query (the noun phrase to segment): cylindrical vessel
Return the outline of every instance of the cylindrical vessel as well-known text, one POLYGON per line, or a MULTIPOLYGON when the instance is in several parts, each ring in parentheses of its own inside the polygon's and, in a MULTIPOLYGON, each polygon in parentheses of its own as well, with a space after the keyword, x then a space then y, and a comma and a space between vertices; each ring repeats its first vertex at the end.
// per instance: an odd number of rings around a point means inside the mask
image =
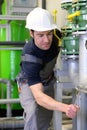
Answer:
POLYGON ((11 33, 11 41, 26 41, 27 40, 28 42, 29 38, 29 33, 28 29, 25 28, 25 23, 26 25, 25 21, 22 21, 14 20, 10 22, 10 27, 11 31, 10 29, 11 33))
POLYGON ((79 49, 79 77, 80 87, 82 84, 82 87, 87 87, 87 32, 83 33, 80 35, 79 49))
MULTIPOLYGON (((6 79, 10 81, 11 83, 11 98, 18 98, 18 92, 17 85, 15 81, 16 76, 18 73, 20 69, 20 65, 19 67, 21 56, 21 50, 16 50, 17 47, 14 47, 14 51, 13 49, 9 50, 9 49, 6 45, 5 49, 6 47, 6 50, 0 50, 0 76, 2 79, 6 79)), ((7 88, 6 84, 1 84, 0 89, 1 93, 2 91, 1 95, 1 99, 2 97, 3 99, 7 97, 7 88)), ((16 104, 12 104, 12 109, 19 109, 21 108, 20 105, 16 104)), ((1 108, 5 108, 6 105, 1 105, 1 108)), ((1 46, 0 48, 2 48, 1 46)))
MULTIPOLYGON (((20 44, 19 46, 8 46, 9 42, 8 43, 7 45, 0 45, 0 78, 9 80, 9 82, 10 80, 12 85, 11 88, 11 98, 18 98, 18 94, 17 85, 14 81, 14 80, 16 76, 20 70, 19 68, 20 66, 21 52, 23 50, 17 49, 20 48, 20 44), (2 48, 4 49, 1 49, 2 48), (12 49, 9 49, 10 48, 12 49)), ((17 21, 19 20, 11 20, 8 24, 8 20, 1 20, 0 23, 0 41, 14 41, 17 42, 17 41, 21 43, 21 42, 25 42, 23 41, 29 40, 29 32, 25 27, 25 21, 21 20, 17 21), (10 34, 9 34, 10 36, 8 37, 6 36, 8 36, 7 31, 8 28, 7 27, 9 23, 9 30, 10 34), (9 38, 10 37, 10 40, 9 38)), ((4 84, 0 83, 0 98, 6 98, 7 87, 6 84, 4 84)), ((2 15, 7 15, 7 9, 6 11, 7 4, 7 0, 4 0, 4 3, 2 5, 2 15)), ((12 104, 12 110, 16 110, 21 109, 21 106, 17 104, 12 104)), ((0 109, 6 109, 6 105, 0 105, 0 109)))

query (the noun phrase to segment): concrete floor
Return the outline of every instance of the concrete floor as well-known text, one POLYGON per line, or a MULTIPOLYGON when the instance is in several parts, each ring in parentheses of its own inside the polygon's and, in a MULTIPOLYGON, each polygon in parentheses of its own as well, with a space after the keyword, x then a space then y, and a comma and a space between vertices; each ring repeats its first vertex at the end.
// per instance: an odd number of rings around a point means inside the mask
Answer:
MULTIPOLYGON (((72 124, 63 124, 62 126, 62 130, 72 130, 72 124)), ((51 127, 47 130, 54 130, 52 126, 49 126, 51 127)), ((59 129, 58 128, 58 130, 59 130, 59 129)))
POLYGON ((68 125, 63 125, 62 128, 62 130, 72 130, 72 124, 66 124, 68 125))
MULTIPOLYGON (((15 118, 9 119, 7 119, 7 120, 3 118, 3 119, 2 121, 2 117, 0 121, 0 126, 3 125, 7 124, 6 122, 8 121, 8 125, 13 125, 11 126, 14 128, 10 128, 4 127, 5 128, 0 128, 0 130, 23 130, 23 124, 23 119, 21 119, 21 118, 17 120, 16 118, 17 121, 17 124, 16 125, 20 124, 18 125, 22 126, 21 128, 19 127, 20 128, 15 127, 17 128, 13 127, 14 126, 14 122, 15 124, 16 122, 14 119, 15 118), (3 129, 6 128, 8 129, 3 129), (13 120, 13 123, 12 121, 13 120), (11 121, 11 124, 10 123, 11 121), (22 125, 21 124, 22 122, 22 125)), ((67 122, 63 122, 62 129, 63 130, 72 130, 72 125, 69 121, 71 120, 64 120, 67 122)), ((48 130, 54 130, 53 127, 53 123, 52 125, 53 121, 52 121, 48 130)))
MULTIPOLYGON (((72 125, 70 124, 66 124, 68 125, 63 125, 62 128, 62 130, 72 130, 72 125)), ((24 129, 19 129, 11 128, 13 129, 9 128, 11 129, 0 129, 1 130, 22 130, 24 129)), ((54 130, 52 127, 47 130, 54 130)))

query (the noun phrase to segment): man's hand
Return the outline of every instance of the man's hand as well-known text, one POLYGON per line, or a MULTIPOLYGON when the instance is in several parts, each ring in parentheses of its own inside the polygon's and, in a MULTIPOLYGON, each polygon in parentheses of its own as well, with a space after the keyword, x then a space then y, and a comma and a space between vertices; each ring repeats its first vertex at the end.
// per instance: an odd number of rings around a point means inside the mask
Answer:
POLYGON ((71 104, 70 106, 69 104, 66 110, 66 115, 70 118, 74 118, 79 110, 80 109, 79 106, 71 104))

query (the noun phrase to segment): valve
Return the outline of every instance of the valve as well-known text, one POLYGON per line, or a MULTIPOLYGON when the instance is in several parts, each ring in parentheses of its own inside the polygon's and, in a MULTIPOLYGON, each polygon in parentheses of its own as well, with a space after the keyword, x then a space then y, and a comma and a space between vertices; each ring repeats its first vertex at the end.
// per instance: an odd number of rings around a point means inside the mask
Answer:
POLYGON ((80 11, 76 11, 75 13, 68 15, 68 20, 71 21, 72 21, 74 17, 79 16, 80 16, 80 11))

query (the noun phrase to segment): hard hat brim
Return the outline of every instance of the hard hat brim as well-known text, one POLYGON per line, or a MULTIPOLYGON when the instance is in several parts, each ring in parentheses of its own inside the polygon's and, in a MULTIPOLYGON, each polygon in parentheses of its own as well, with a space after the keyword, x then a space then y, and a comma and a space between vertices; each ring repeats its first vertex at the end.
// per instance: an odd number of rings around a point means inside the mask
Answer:
POLYGON ((30 30, 39 31, 44 31, 57 29, 57 25, 55 24, 53 24, 50 28, 48 27, 49 28, 45 27, 47 28, 34 26, 32 27, 26 26, 24 27, 30 30))

